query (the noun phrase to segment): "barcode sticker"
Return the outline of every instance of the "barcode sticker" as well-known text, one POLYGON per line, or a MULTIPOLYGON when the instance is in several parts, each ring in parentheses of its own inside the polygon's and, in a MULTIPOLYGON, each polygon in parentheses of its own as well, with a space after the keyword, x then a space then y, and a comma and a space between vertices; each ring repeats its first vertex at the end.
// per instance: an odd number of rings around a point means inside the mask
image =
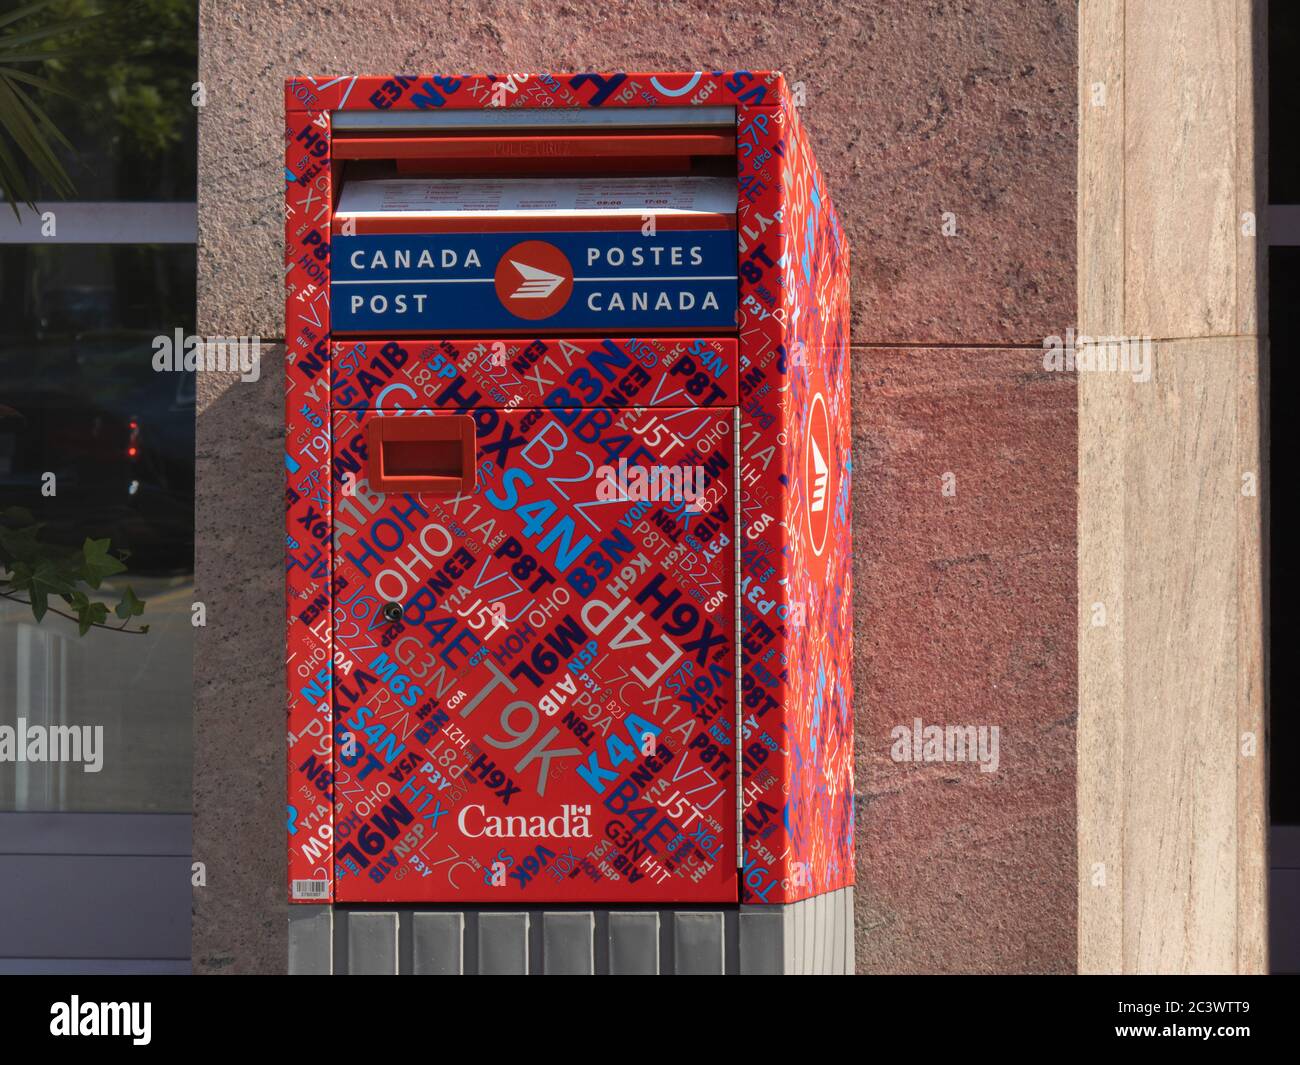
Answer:
POLYGON ((310 880, 296 879, 291 881, 291 898, 296 899, 323 899, 328 897, 329 891, 329 880, 310 880))

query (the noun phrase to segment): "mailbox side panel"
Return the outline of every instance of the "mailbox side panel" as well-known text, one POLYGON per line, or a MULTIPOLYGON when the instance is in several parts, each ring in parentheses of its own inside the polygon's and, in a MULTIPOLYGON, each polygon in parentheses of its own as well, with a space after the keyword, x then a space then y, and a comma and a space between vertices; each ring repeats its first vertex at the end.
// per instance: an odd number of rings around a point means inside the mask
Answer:
POLYGON ((331 545, 329 323, 328 288, 332 188, 329 114, 289 110, 286 115, 285 201, 286 357, 285 371, 286 555, 287 785, 288 875, 291 902, 333 902, 332 735, 331 687, 332 551, 331 545))
POLYGON ((797 112, 782 93, 780 109, 738 109, 740 328, 742 531, 741 593, 743 822, 744 826, 743 900, 750 903, 790 903, 853 883, 851 532, 849 519, 850 427, 847 245, 797 112))
POLYGON ((785 499, 787 531, 786 580, 794 615, 788 635, 789 682, 785 707, 787 808, 785 820, 790 869, 789 902, 833 891, 854 883, 852 653, 851 412, 848 245, 797 109, 785 100, 787 138, 781 180, 786 273, 786 347, 792 356, 783 407, 788 485, 785 499))

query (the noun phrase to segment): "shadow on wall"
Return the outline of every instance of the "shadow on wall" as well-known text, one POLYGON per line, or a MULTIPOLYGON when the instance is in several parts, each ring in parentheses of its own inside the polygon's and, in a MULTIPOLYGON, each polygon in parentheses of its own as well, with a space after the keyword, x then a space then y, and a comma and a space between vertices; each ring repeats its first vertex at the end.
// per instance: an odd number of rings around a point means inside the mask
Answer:
POLYGON ((286 973, 288 957, 285 848, 284 543, 283 344, 266 344, 260 380, 246 384, 236 374, 200 373, 198 386, 196 440, 196 596, 207 605, 207 626, 199 630, 195 653, 194 776, 194 857, 207 865, 207 887, 194 888, 193 967, 195 974, 286 973))

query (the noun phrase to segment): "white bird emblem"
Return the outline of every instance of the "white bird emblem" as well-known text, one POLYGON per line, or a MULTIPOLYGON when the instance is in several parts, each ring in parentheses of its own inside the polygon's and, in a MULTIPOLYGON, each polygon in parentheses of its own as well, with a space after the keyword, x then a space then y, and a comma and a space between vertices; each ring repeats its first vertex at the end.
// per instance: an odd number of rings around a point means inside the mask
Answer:
POLYGON ((513 260, 509 260, 524 279, 518 288, 510 295, 510 299, 546 299, 564 282, 565 277, 513 260))
POLYGON ((814 437, 809 437, 812 450, 812 456, 815 475, 813 482, 813 489, 810 505, 811 512, 821 512, 825 507, 828 478, 828 467, 814 437))

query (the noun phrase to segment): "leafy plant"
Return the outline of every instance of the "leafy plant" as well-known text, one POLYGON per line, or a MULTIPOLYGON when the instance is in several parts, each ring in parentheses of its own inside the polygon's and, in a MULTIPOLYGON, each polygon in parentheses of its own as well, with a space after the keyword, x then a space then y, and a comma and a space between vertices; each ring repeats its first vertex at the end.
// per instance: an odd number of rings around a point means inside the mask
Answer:
POLYGON ((142 179, 141 173, 174 175, 179 185, 192 184, 195 111, 191 98, 196 72, 196 0, 35 0, 0 17, 0 191, 17 214, 19 203, 70 198, 75 182, 88 182, 93 189, 111 188, 114 197, 156 199, 155 179, 142 179), (60 131, 70 131, 77 142, 75 149, 60 131))
POLYGON ((46 543, 40 539, 41 526, 25 508, 9 507, 0 513, 0 597, 29 605, 38 623, 49 612, 77 621, 80 635, 84 635, 93 627, 134 634, 148 633, 148 625, 131 626, 131 619, 144 613, 145 605, 128 585, 112 611, 121 624, 108 624, 109 604, 87 595, 87 590, 97 591, 105 579, 125 571, 125 552, 113 553, 109 539, 86 539, 80 549, 69 549, 46 543), (51 596, 60 599, 72 612, 50 606, 51 596))
POLYGON ((71 145, 32 96, 29 87, 59 95, 70 95, 45 77, 31 73, 28 67, 65 57, 73 53, 48 49, 46 45, 51 39, 79 30, 84 22, 69 20, 33 28, 27 22, 30 17, 51 6, 52 0, 38 0, 0 16, 0 188, 16 217, 20 217, 18 205, 21 201, 35 211, 34 190, 19 156, 26 160, 40 180, 48 184, 57 196, 66 197, 74 193, 74 187, 51 143, 56 143, 71 151, 71 145))

